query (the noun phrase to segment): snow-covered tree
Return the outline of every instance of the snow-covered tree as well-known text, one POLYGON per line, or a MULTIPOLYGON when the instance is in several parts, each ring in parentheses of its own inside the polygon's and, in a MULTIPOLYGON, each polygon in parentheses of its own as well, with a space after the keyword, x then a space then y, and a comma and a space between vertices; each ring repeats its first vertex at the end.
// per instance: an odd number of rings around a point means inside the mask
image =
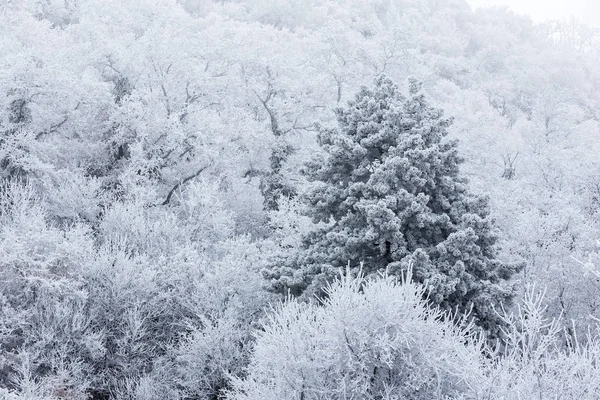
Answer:
POLYGON ((330 222, 325 226, 306 235, 304 248, 291 256, 278 260, 266 274, 276 291, 298 295, 303 292, 318 293, 347 262, 356 270, 361 264, 368 275, 386 271, 397 276, 412 263, 416 280, 427 285, 429 299, 447 310, 459 309, 464 314, 471 309, 478 324, 490 332, 495 332, 498 320, 493 308, 501 302, 510 302, 514 289, 507 281, 522 265, 501 262, 496 255, 496 233, 488 211, 487 199, 469 193, 466 180, 459 173, 460 158, 456 142, 445 139, 451 120, 443 117, 442 111, 427 104, 417 81, 411 79, 408 97, 404 96, 390 78, 379 76, 373 89, 363 88, 347 106, 337 110, 339 129, 321 129, 320 140, 326 156, 315 159, 307 165, 306 174, 312 184, 303 196, 315 222, 330 222))

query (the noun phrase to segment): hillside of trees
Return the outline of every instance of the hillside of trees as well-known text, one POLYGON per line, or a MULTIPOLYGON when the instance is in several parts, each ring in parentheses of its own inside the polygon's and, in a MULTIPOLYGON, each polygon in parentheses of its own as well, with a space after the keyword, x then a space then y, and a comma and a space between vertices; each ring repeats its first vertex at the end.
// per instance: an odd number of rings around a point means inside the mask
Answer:
POLYGON ((598 399, 600 393, 600 31, 571 19, 536 24, 503 8, 473 9, 463 0, 0 0, 0 400, 293 399, 598 399))

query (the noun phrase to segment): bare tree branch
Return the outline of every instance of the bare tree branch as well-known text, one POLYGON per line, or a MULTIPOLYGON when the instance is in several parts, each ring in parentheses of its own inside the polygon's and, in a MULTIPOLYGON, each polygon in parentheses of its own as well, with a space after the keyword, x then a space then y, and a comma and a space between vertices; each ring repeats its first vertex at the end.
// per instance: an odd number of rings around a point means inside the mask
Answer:
MULTIPOLYGON (((65 115, 63 119, 59 122, 55 124, 51 125, 49 129, 38 133, 35 138, 38 139, 48 134, 56 132, 59 128, 63 126, 69 119, 69 115, 65 115)), ((76 111, 79 107, 80 105, 79 101, 76 106, 72 111, 76 111)))
POLYGON ((171 114, 170 102, 169 99, 164 83, 161 83, 161 87, 163 95, 165 99, 167 115, 170 116, 171 114))
POLYGON ((272 86, 270 82, 268 84, 268 90, 267 95, 264 99, 253 89, 254 93, 261 103, 267 112, 270 118, 271 128, 272 131, 275 136, 280 136, 283 134, 279 128, 279 124, 275 113, 269 106, 269 102, 273 97, 275 93, 272 86))
POLYGON ((204 166, 198 170, 193 174, 184 178, 184 179, 178 182, 169 192, 166 198, 161 204, 162 206, 167 205, 169 204, 174 193, 185 184, 191 180, 199 176, 208 166, 204 166))

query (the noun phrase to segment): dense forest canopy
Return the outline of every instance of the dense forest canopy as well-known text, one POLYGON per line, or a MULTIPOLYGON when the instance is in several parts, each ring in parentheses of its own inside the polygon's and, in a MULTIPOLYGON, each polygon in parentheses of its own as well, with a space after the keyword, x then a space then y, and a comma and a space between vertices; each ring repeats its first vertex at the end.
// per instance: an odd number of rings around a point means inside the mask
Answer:
MULTIPOLYGON (((296 398, 341 398, 345 381, 359 398, 528 398, 560 393, 565 398, 596 398, 599 349, 594 333, 600 313, 600 270, 595 268, 600 219, 600 31, 570 19, 537 24, 504 8, 472 9, 465 0, 105 0, 0 0, 0 359, 0 395, 10 399, 93 399, 296 398), (474 214, 485 219, 485 229, 461 245, 480 246, 490 234, 489 265, 512 265, 511 273, 480 275, 472 287, 511 286, 505 307, 494 308, 494 328, 502 342, 495 353, 477 328, 458 320, 473 304, 470 295, 445 304, 463 304, 458 316, 432 308, 426 281, 415 262, 402 264, 394 279, 383 272, 394 257, 366 273, 383 278, 363 281, 357 271, 369 262, 328 239, 313 240, 315 232, 337 232, 329 226, 346 217, 330 207, 331 215, 318 217, 319 192, 315 190, 314 160, 342 154, 323 147, 323 133, 341 129, 339 114, 384 75, 408 97, 410 82, 418 82, 428 104, 423 110, 444 110, 444 137, 463 161, 453 178, 483 202, 474 214), (287 287, 274 290, 274 266, 292 274, 309 264, 303 255, 319 247, 334 272, 320 282, 319 290, 327 294, 320 303, 314 298, 285 299, 287 287), (450 361, 439 365, 428 359, 437 352, 416 338, 425 330, 450 361), (277 351, 294 361, 303 345, 318 357, 299 365, 269 354, 277 351), (393 376, 412 370, 409 387, 396 388, 393 376), (268 380, 272 366, 280 362, 287 368, 277 382, 268 380), (385 304, 414 305, 414 314, 387 310, 385 304), (342 315, 344 301, 357 305, 353 318, 342 315), (453 362, 469 362, 477 372, 457 369, 453 362), (332 282, 349 261, 348 277, 332 282), (368 332, 381 332, 381 341, 367 341, 368 332), (380 307, 376 319, 368 319, 370 307, 380 307), (300 348, 278 350, 278 341, 300 348), (404 321, 411 331, 403 334, 397 321, 404 321), (445 382, 435 386, 436 370, 445 382), (531 285, 546 291, 543 300, 531 285), (308 365, 321 359, 318 372, 308 365), (304 377, 312 391, 301 390, 304 377)), ((385 239, 367 245, 375 259, 378 244, 387 258, 385 239)), ((326 174, 316 179, 333 187, 340 181, 326 174)), ((387 237, 390 251, 399 247, 397 233, 387 237)), ((352 235, 362 240, 372 231, 356 229, 352 235)))

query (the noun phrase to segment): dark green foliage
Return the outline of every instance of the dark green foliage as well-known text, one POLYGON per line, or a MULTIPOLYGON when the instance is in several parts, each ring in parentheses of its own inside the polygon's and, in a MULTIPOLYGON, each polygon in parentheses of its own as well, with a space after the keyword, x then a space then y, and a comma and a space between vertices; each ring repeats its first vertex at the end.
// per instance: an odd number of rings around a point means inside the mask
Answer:
POLYGON ((262 176, 260 187, 264 200, 264 208, 267 210, 278 210, 278 201, 282 196, 288 198, 296 196, 296 189, 287 182, 281 173, 282 167, 294 150, 290 145, 280 141, 273 149, 270 158, 270 171, 262 176))
POLYGON ((325 222, 325 226, 306 235, 304 248, 299 252, 279 260, 266 274, 276 292, 296 294, 320 294, 324 286, 348 263, 356 270, 363 263, 363 272, 370 276, 386 270, 398 276, 412 264, 414 279, 429 286, 429 300, 445 309, 467 313, 472 306, 476 323, 491 333, 496 333, 499 322, 492 306, 512 298, 514 289, 506 282, 522 265, 503 263, 496 258, 496 236, 489 215, 487 198, 471 195, 467 189, 466 181, 459 173, 460 157, 457 150, 457 142, 445 139, 451 120, 444 118, 441 110, 431 107, 420 92, 420 84, 411 79, 408 97, 403 96, 389 78, 382 76, 377 79, 375 89, 363 88, 348 106, 337 110, 339 129, 321 129, 320 142, 327 155, 308 163, 305 173, 312 184, 303 197, 315 222, 325 222))
POLYGON ((26 175, 26 171, 17 162, 16 164, 9 148, 15 144, 15 137, 21 128, 30 123, 32 119, 31 110, 26 99, 22 97, 18 97, 11 101, 6 111, 8 118, 8 125, 7 129, 3 129, 2 123, 0 121, 0 178, 9 179, 17 179, 22 178, 26 175))
POLYGON ((124 98, 132 93, 133 87, 130 81, 127 77, 119 76, 113 80, 113 95, 116 103, 121 104, 124 98))
POLYGON ((10 103, 8 118, 9 122, 13 124, 21 124, 26 123, 31 121, 31 111, 28 105, 26 100, 22 98, 17 98, 10 103))

